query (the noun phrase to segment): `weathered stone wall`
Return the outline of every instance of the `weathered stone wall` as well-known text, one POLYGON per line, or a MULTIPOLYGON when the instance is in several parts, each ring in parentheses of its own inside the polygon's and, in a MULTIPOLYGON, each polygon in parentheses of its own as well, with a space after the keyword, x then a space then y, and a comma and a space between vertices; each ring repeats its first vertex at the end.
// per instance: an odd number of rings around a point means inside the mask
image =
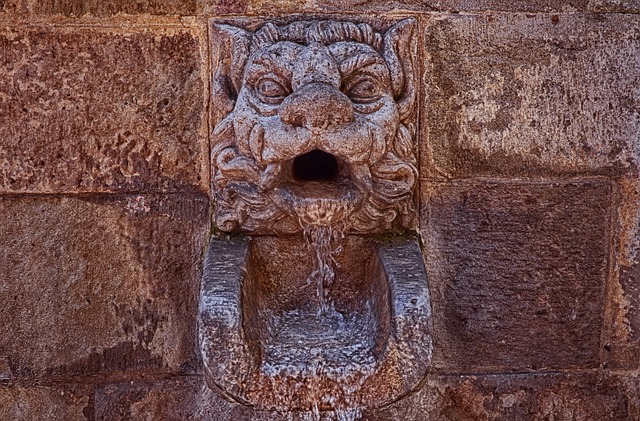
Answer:
POLYGON ((494 0, 376 1, 149 0, 0 0, 0 420, 285 420, 286 416, 255 411, 223 401, 204 386, 196 342, 196 313, 203 254, 210 231, 209 133, 211 129, 208 18, 247 17, 305 13, 314 16, 416 16, 420 27, 418 42, 421 83, 419 87, 420 227, 433 301, 435 336, 433 370, 421 390, 386 409, 363 414, 369 420, 640 420, 640 3, 636 0, 494 0))

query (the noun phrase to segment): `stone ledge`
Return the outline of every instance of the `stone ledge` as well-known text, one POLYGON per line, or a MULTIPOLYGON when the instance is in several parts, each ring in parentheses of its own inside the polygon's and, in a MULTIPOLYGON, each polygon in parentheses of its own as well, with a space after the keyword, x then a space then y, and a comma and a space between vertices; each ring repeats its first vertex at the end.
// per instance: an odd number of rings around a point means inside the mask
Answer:
POLYGON ((371 421, 406 419, 417 421, 437 420, 464 421, 491 420, 497 421, 520 420, 565 420, 588 421, 597 420, 634 421, 640 417, 639 395, 640 383, 637 373, 616 374, 589 372, 582 373, 538 375, 453 376, 430 379, 424 389, 377 414, 365 414, 364 420, 371 421))

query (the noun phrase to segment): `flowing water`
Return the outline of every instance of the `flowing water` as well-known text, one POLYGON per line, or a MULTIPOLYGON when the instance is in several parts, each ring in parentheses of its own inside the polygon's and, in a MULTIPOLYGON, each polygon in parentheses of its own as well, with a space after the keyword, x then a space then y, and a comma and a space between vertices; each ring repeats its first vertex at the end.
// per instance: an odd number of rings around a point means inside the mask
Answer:
POLYGON ((349 202, 343 199, 329 199, 325 198, 301 198, 295 206, 313 264, 313 269, 307 279, 307 285, 313 289, 319 303, 316 314, 305 314, 295 311, 282 317, 279 324, 283 329, 274 329, 273 342, 266 345, 265 366, 273 378, 283 374, 282 370, 293 370, 298 372, 286 374, 297 376, 301 374, 308 379, 317 379, 318 395, 311 412, 303 414, 303 419, 311 421, 329 420, 342 421, 353 421, 361 419, 361 410, 353 397, 374 369, 375 360, 371 352, 373 345, 370 327, 356 317, 345 316, 336 310, 331 295, 339 265, 336 258, 343 250, 342 244, 345 237, 345 230, 343 220, 348 212, 349 202), (342 402, 337 405, 335 397, 322 390, 320 383, 322 377, 337 380, 343 387, 339 392, 342 402), (320 402, 325 406, 329 405, 333 410, 329 412, 321 412, 318 408, 320 402), (302 367, 295 362, 306 361, 302 367))
POLYGON ((308 249, 312 256, 313 262, 313 270, 307 280, 307 285, 315 285, 316 289, 316 293, 319 303, 318 314, 328 314, 335 313, 334 303, 330 301, 330 292, 335 280, 335 270, 338 266, 335 257, 342 252, 342 241, 344 238, 344 234, 343 230, 337 229, 330 225, 306 225, 304 228, 304 236, 307 243, 308 249))
POLYGON ((324 413, 322 414, 318 411, 314 411, 300 414, 300 416, 295 418, 292 416, 289 417, 289 421, 356 421, 361 419, 362 415, 362 411, 359 409, 346 409, 342 410, 336 410, 330 413, 324 413))
POLYGON ((311 285, 315 285, 319 304, 319 314, 328 314, 333 308, 329 295, 335 279, 335 269, 338 264, 335 257, 343 251, 342 242, 345 235, 345 230, 343 220, 347 217, 350 206, 350 198, 344 196, 336 197, 335 189, 322 184, 314 185, 313 192, 320 197, 298 197, 295 202, 294 209, 299 218, 299 222, 303 230, 308 249, 312 256, 314 268, 307 281, 311 285))

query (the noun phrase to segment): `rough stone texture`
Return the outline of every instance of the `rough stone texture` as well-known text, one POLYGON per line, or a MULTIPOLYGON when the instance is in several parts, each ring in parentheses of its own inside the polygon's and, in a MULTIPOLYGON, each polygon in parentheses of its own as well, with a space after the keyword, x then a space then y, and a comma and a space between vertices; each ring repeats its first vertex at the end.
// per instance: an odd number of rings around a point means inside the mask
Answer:
POLYGON ((11 14, 23 12, 25 10, 24 6, 24 0, 0 0, 0 14, 11 14))
POLYGON ((69 386, 45 387, 0 386, 0 419, 4 420, 19 421, 48 420, 87 421, 86 415, 89 410, 89 394, 86 388, 69 386))
POLYGON ((0 142, 0 192, 81 192, 128 191, 206 191, 208 183, 206 109, 206 68, 202 50, 206 42, 197 31, 169 27, 138 32, 104 28, 7 27, 0 30, 0 142))
MULTIPOLYGON (((152 382, 130 382, 119 384, 112 384, 97 390, 95 396, 95 421, 104 421, 133 420, 153 419, 170 421, 200 419, 204 417, 194 418, 200 404, 198 398, 206 388, 200 377, 152 382)), ((224 409, 232 407, 232 405, 220 399, 213 397, 219 409, 218 414, 225 414, 224 409)))
POLYGON ((197 365, 195 350, 195 331, 196 297, 208 227, 208 199, 205 195, 55 197, 0 197, 0 212, 4 220, 0 227, 0 299, 3 308, 0 312, 0 353, 6 364, 4 378, 19 378, 35 376, 79 376, 143 367, 173 371, 197 365))
POLYGON ((514 1, 496 0, 442 0, 420 1, 413 0, 395 1, 376 0, 369 2, 358 0, 341 1, 337 0, 320 0, 315 2, 321 10, 339 11, 348 10, 368 10, 391 11, 395 9, 404 9, 421 11, 459 12, 490 11, 525 12, 572 12, 589 9, 589 0, 518 0, 514 1))
POLYGON ((625 178, 618 181, 620 202, 619 206, 618 221, 620 229, 619 252, 619 271, 620 281, 628 307, 626 317, 627 332, 626 339, 636 342, 640 342, 640 179, 625 178))
MULTIPOLYGON (((636 421, 640 415, 640 381, 637 374, 602 375, 586 372, 572 374, 472 376, 432 376, 421 391, 382 410, 363 412, 362 421, 383 421, 404 419, 415 421, 469 421, 564 420, 587 421, 599 420, 636 421)), ((201 378, 194 377, 150 383, 140 382, 108 385, 98 390, 95 399, 96 420, 169 420, 300 421, 316 420, 310 413, 279 414, 274 412, 256 411, 244 406, 231 404, 207 389, 201 378)), ((339 421, 335 414, 322 413, 321 421, 339 421)))
POLYGON ((365 414, 363 419, 374 421, 405 419, 415 421, 435 420, 440 421, 517 421, 521 420, 534 421, 564 420, 585 421, 601 420, 632 421, 639 419, 639 382, 637 376, 604 376, 586 373, 569 375, 520 375, 437 377, 429 381, 422 391, 376 414, 365 414))
POLYGON ((626 315, 630 339, 637 342, 640 336, 640 285, 638 285, 638 280, 640 280, 640 264, 635 261, 633 266, 622 268, 620 274, 620 281, 623 288, 625 297, 629 300, 629 307, 626 315))
POLYGON ((608 264, 610 211, 612 186, 607 180, 576 182, 541 183, 493 182, 423 183, 425 206, 422 212, 422 233, 426 246, 426 259, 432 293, 435 334, 434 362, 436 366, 459 372, 533 370, 598 366, 608 264))
POLYGON ((605 12, 628 13, 640 13, 640 1, 636 0, 589 0, 589 10, 596 12, 605 12))
POLYGON ((244 421, 310 420, 313 418, 293 417, 272 412, 252 410, 249 406, 232 404, 210 390, 201 377, 178 378, 178 379, 153 382, 133 382, 110 384, 97 390, 95 396, 95 421, 149 420, 178 421, 188 420, 201 421, 225 420, 244 421))
POLYGON ((363 13, 395 11, 399 10, 425 12, 533 12, 556 13, 595 12, 636 13, 640 12, 640 2, 636 0, 555 0, 432 0, 428 1, 408 0, 374 0, 370 1, 354 0, 278 0, 274 1, 262 0, 137 0, 133 1, 111 0, 0 0, 0 12, 4 1, 6 11, 12 12, 19 11, 42 15, 87 16, 106 17, 118 14, 182 15, 187 16, 199 14, 220 15, 266 15, 296 13, 336 12, 341 13, 350 12, 363 13))
POLYGON ((221 15, 229 14, 234 15, 258 15, 273 14, 330 12, 339 13, 351 12, 365 15, 374 12, 410 11, 427 12, 521 12, 565 13, 586 12, 606 12, 637 13, 640 9, 640 2, 636 0, 521 0, 514 1, 504 0, 436 0, 427 1, 409 0, 373 0, 369 1, 355 0, 278 0, 274 1, 260 0, 198 0, 197 10, 201 13, 221 15))
POLYGON ((99 17, 114 15, 119 13, 128 14, 174 15, 194 15, 196 11, 197 0, 135 0, 131 1, 115 0, 29 0, 28 10, 37 14, 60 14, 68 16, 76 16, 91 15, 99 17))
POLYGON ((120 14, 129 15, 147 14, 157 16, 169 15, 188 16, 196 15, 239 16, 247 15, 252 16, 301 13, 333 12, 342 14, 346 12, 367 14, 373 12, 439 12, 450 13, 469 12, 473 13, 492 12, 507 12, 572 14, 578 12, 613 13, 640 13, 640 4, 639 0, 520 0, 516 1, 500 0, 435 0, 429 1, 407 0, 373 0, 369 1, 355 0, 276 0, 272 1, 262 0, 137 0, 133 1, 111 0, 100 1, 96 0, 0 0, 0 13, 26 13, 39 16, 58 15, 69 17, 85 17, 90 16, 104 18, 120 14))
POLYGON ((95 421, 151 420, 176 421, 190 420, 199 421, 232 421, 277 421, 281 420, 296 421, 311 421, 310 417, 291 416, 279 414, 275 412, 259 411, 254 410, 247 406, 230 403, 209 389, 202 378, 193 376, 154 382, 132 382, 111 384, 98 389, 95 394, 95 421))
POLYGON ((300 232, 305 225, 344 225, 346 231, 368 233, 415 227, 414 193, 418 176, 414 134, 416 86, 414 33, 418 30, 416 19, 403 19, 381 32, 367 24, 341 20, 295 21, 285 25, 264 24, 254 32, 223 24, 212 23, 212 114, 225 116, 212 131, 211 142, 212 188, 216 203, 215 222, 219 229, 226 232, 274 233, 278 234, 300 232), (326 159, 334 164, 334 169, 327 171, 326 159), (298 173, 295 168, 303 168, 305 174, 298 173))
POLYGON ((480 15, 444 15, 431 17, 425 21, 425 48, 428 55, 424 77, 425 89, 422 136, 428 136, 429 143, 421 149, 422 176, 464 177, 477 175, 522 176, 546 174, 572 174, 581 173, 614 175, 637 171, 640 160, 640 90, 640 35, 640 20, 631 15, 567 15, 484 14, 480 15))
POLYGON ((608 367, 632 369, 640 367, 640 179, 623 177, 617 182, 617 209, 616 220, 617 231, 614 243, 616 248, 616 259, 609 294, 609 301, 611 317, 611 326, 605 340, 605 359, 608 367))

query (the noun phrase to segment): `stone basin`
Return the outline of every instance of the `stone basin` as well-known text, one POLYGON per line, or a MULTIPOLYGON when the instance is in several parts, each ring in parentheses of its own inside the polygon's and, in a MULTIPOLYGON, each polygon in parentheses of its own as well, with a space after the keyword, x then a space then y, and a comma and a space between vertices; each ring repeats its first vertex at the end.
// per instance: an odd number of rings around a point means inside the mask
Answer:
POLYGON ((213 239, 210 244, 205 268, 200 304, 200 338, 207 383, 231 400, 266 410, 291 411, 316 411, 379 407, 393 402, 415 388, 424 377, 431 358, 431 336, 430 305, 426 274, 417 240, 404 238, 391 241, 377 241, 367 237, 347 236, 342 243, 343 251, 335 256, 335 279, 328 294, 331 310, 322 312, 315 286, 308 283, 308 276, 313 270, 312 259, 302 236, 213 239))

